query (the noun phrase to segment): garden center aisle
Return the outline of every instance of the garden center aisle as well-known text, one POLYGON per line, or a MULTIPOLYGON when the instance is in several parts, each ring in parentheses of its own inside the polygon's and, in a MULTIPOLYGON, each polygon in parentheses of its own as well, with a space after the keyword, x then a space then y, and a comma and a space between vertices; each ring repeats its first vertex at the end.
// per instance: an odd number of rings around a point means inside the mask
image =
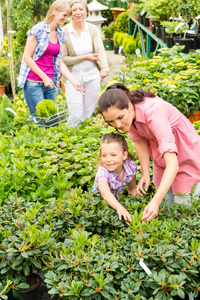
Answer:
POLYGON ((120 71, 120 68, 127 67, 126 63, 124 62, 125 58, 126 57, 120 54, 114 54, 114 53, 113 49, 112 51, 106 51, 106 55, 108 60, 109 68, 109 75, 101 82, 104 84, 109 81, 111 81, 113 77, 115 72, 120 71))

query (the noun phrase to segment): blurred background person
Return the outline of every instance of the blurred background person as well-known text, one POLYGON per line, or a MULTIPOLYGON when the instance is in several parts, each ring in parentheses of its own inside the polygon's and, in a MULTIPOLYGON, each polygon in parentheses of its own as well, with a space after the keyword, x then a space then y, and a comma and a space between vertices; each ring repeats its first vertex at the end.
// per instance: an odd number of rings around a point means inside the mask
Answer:
POLYGON ((69 117, 68 122, 72 127, 76 127, 82 121, 91 117, 97 105, 100 86, 100 81, 109 74, 109 71, 106 54, 101 37, 101 34, 97 26, 89 23, 85 21, 85 17, 87 16, 88 10, 87 4, 81 0, 73 0, 69 2, 71 13, 71 22, 62 28, 68 37, 68 38, 63 47, 63 60, 73 76, 80 82, 85 91, 85 94, 79 93, 70 82, 66 80, 65 76, 61 77, 65 86, 66 96, 69 113, 69 117))
POLYGON ((37 103, 45 99, 50 99, 56 102, 56 87, 59 88, 60 84, 59 79, 60 71, 70 80, 75 89, 83 92, 81 85, 70 73, 68 69, 61 59, 62 57, 62 46, 66 40, 66 36, 60 27, 66 23, 69 13, 69 6, 66 0, 57 0, 52 3, 43 22, 37 24, 28 31, 27 36, 28 36, 21 65, 20 72, 18 78, 18 86, 24 89, 24 95, 31 115, 35 115, 35 110, 37 103))

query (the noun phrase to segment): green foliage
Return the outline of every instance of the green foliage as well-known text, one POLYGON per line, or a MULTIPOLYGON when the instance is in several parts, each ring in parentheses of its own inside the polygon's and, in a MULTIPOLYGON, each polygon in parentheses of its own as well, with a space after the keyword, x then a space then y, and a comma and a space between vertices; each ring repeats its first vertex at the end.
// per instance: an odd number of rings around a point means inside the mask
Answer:
POLYGON ((115 32, 113 36, 115 45, 118 46, 122 46, 123 40, 127 35, 128 37, 128 34, 126 34, 123 32, 115 32))
POLYGON ((158 0, 160 1, 154 0, 150 0, 148 1, 144 1, 144 5, 143 9, 144 9, 148 16, 152 17, 157 21, 161 21, 168 20, 171 14, 171 7, 168 0, 158 0))
POLYGON ((0 86, 3 85, 9 85, 10 81, 10 75, 9 62, 8 57, 0 57, 0 86))
MULTIPOLYGON (((179 23, 180 25, 180 22, 178 21, 164 21, 160 23, 162 24, 161 25, 166 28, 166 32, 170 34, 171 38, 172 36, 172 34, 175 33, 175 30, 179 23)), ((180 33, 180 30, 176 32, 176 33, 180 33)))
POLYGON ((129 15, 129 11, 125 11, 125 12, 120 13, 116 19, 115 24, 115 31, 120 32, 128 33, 128 23, 129 15))
MULTIPOLYGON (((180 46, 175 46, 169 49, 165 48, 159 50, 160 54, 150 59, 144 59, 134 62, 130 71, 126 73, 125 84, 130 90, 141 89, 149 89, 157 95, 171 103, 180 110, 183 114, 187 116, 199 110, 200 106, 200 82, 199 77, 200 71, 199 67, 200 59, 200 51, 197 50, 188 54, 181 53, 182 47, 180 46)), ((120 81, 120 78, 115 77, 116 81, 120 81)))
POLYGON ((13 127, 14 114, 8 110, 5 109, 7 108, 12 108, 11 102, 10 102, 9 98, 5 95, 0 95, 0 132, 10 134, 11 131, 13 127))
POLYGON ((113 40, 116 47, 117 45, 119 47, 120 46, 118 42, 120 41, 118 39, 121 33, 119 32, 114 32, 113 36, 113 40))
POLYGON ((36 112, 37 116, 41 117, 42 118, 46 118, 53 115, 57 113, 57 107, 53 100, 46 99, 42 101, 37 104, 36 108, 36 112))
POLYGON ((107 26, 103 26, 102 29, 103 34, 104 32, 105 38, 109 39, 113 38, 113 37, 115 26, 114 22, 112 22, 107 26))

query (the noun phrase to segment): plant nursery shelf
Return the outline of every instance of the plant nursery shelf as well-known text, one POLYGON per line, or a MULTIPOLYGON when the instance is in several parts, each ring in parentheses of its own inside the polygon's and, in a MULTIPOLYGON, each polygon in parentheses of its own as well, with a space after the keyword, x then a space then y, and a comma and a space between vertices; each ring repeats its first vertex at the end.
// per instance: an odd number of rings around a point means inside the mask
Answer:
POLYGON ((115 22, 119 14, 125 11, 126 11, 126 9, 118 7, 114 7, 109 9, 113 12, 112 13, 114 18, 114 22, 115 22))
POLYGON ((138 21, 135 19, 130 15, 129 16, 129 35, 132 35, 132 26, 134 21, 135 25, 133 33, 133 37, 135 37, 137 31, 139 32, 141 44, 142 52, 142 56, 150 58, 151 46, 151 41, 152 39, 156 41, 157 45, 155 51, 154 50, 154 55, 156 55, 159 48, 168 48, 166 44, 149 30, 148 28, 143 25, 138 21), (146 45, 146 49, 145 51, 144 35, 145 33, 146 45))

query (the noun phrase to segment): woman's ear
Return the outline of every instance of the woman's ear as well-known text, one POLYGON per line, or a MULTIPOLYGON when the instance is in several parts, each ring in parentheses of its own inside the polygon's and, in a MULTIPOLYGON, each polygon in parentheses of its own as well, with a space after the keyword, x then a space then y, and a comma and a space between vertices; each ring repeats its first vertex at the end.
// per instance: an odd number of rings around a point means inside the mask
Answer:
POLYGON ((127 160, 128 156, 128 151, 125 151, 124 154, 124 158, 123 156, 124 161, 127 160))
POLYGON ((129 108, 131 111, 134 110, 134 109, 133 105, 130 101, 128 102, 129 108))

